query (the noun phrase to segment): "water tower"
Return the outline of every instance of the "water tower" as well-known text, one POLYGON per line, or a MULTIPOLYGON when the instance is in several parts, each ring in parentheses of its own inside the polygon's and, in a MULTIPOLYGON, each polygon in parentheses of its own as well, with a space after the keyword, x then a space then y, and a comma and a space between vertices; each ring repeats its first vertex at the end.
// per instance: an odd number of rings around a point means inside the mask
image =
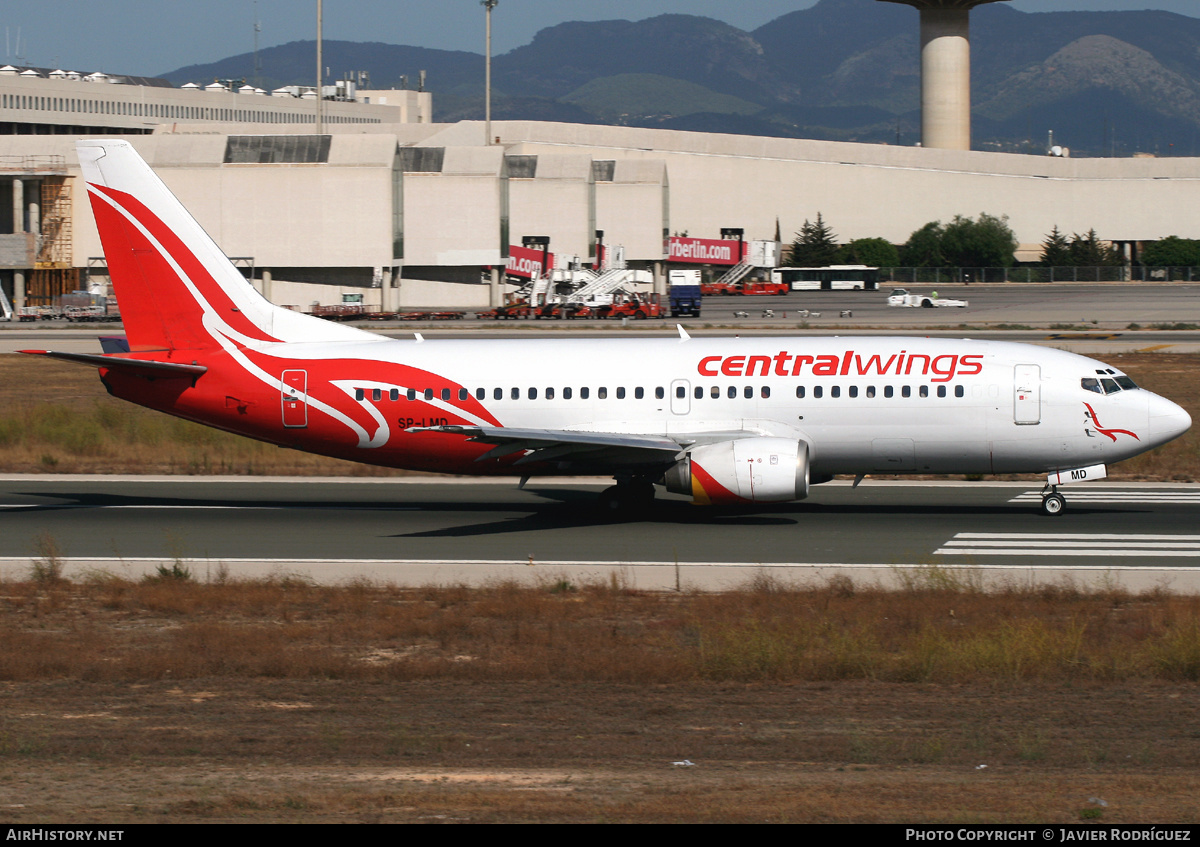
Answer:
POLYGON ((920 10, 921 61, 922 67, 922 143, 924 147, 970 150, 970 70, 969 13, 975 6, 999 0, 878 0, 907 4, 920 10))

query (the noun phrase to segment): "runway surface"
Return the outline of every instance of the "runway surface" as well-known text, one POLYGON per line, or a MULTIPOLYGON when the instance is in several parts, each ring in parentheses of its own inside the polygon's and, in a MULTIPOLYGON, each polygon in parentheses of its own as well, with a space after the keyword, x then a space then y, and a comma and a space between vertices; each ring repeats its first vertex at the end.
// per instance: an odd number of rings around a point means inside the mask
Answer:
POLYGON ((735 510, 694 507, 680 498, 662 495, 652 510, 631 519, 610 519, 592 507, 602 479, 533 481, 521 492, 513 482, 416 478, 377 480, 56 476, 0 476, 0 573, 19 576, 52 542, 71 574, 97 570, 137 577, 164 564, 185 563, 196 577, 296 574, 327 583, 362 577, 404 584, 570 579, 576 581, 617 579, 640 588, 725 588, 744 583, 763 570, 790 580, 826 579, 836 574, 888 585, 935 574, 963 580, 1072 581, 1079 584, 1200 591, 1200 485, 1101 483, 1064 488, 1069 512, 1054 519, 1037 513, 1039 483, 865 481, 857 490, 840 481, 816 487, 805 502, 735 510))

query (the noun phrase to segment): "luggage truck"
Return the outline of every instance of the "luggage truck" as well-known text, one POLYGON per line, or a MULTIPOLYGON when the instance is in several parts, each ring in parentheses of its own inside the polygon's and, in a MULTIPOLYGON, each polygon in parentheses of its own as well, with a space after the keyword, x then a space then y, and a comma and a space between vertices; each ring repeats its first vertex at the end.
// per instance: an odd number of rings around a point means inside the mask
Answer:
POLYGON ((670 270, 669 276, 670 317, 681 317, 686 316, 699 317, 701 313, 702 299, 701 270, 670 270))

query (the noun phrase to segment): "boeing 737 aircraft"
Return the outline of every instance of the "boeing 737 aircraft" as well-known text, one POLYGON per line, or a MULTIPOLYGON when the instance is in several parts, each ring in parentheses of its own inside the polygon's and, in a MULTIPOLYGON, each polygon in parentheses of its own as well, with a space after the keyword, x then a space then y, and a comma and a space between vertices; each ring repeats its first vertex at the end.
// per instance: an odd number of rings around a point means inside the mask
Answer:
POLYGON ((1042 511, 1058 515, 1065 506, 1058 484, 1105 478, 1106 466, 1164 444, 1189 429, 1191 418, 1180 406, 1139 387, 1117 368, 1076 354, 1013 343, 897 337, 851 338, 689 338, 596 340, 394 340, 277 307, 258 294, 128 143, 121 140, 84 140, 76 146, 127 334, 127 345, 102 355, 25 351, 93 365, 111 395, 163 412, 282 446, 377 465, 425 471, 478 475, 601 474, 616 478, 601 502, 618 510, 651 501, 656 483, 705 505, 797 501, 835 474, 1048 474, 1042 511))

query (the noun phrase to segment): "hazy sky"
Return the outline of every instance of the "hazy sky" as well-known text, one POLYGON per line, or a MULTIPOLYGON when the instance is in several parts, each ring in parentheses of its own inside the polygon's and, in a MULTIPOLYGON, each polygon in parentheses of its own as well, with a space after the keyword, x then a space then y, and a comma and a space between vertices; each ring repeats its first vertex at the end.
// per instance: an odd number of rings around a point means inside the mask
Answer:
MULTIPOLYGON (((93 4, 72 0, 9 0, 0 11, 0 21, 5 31, 5 61, 88 72, 95 70, 148 76, 253 50, 256 15, 260 25, 259 46, 266 47, 314 37, 316 0, 187 0, 150 4, 142 0, 102 0, 93 4)), ((597 0, 501 0, 493 14, 493 50, 497 55, 529 42, 538 30, 568 20, 640 19, 666 13, 687 13, 712 17, 750 31, 787 12, 812 6, 816 0, 597 0)), ((484 12, 478 0, 324 0, 325 38, 370 41, 483 52, 484 12)), ((1011 6, 1023 11, 1160 9, 1200 17, 1199 0, 1012 0, 1011 6)))

